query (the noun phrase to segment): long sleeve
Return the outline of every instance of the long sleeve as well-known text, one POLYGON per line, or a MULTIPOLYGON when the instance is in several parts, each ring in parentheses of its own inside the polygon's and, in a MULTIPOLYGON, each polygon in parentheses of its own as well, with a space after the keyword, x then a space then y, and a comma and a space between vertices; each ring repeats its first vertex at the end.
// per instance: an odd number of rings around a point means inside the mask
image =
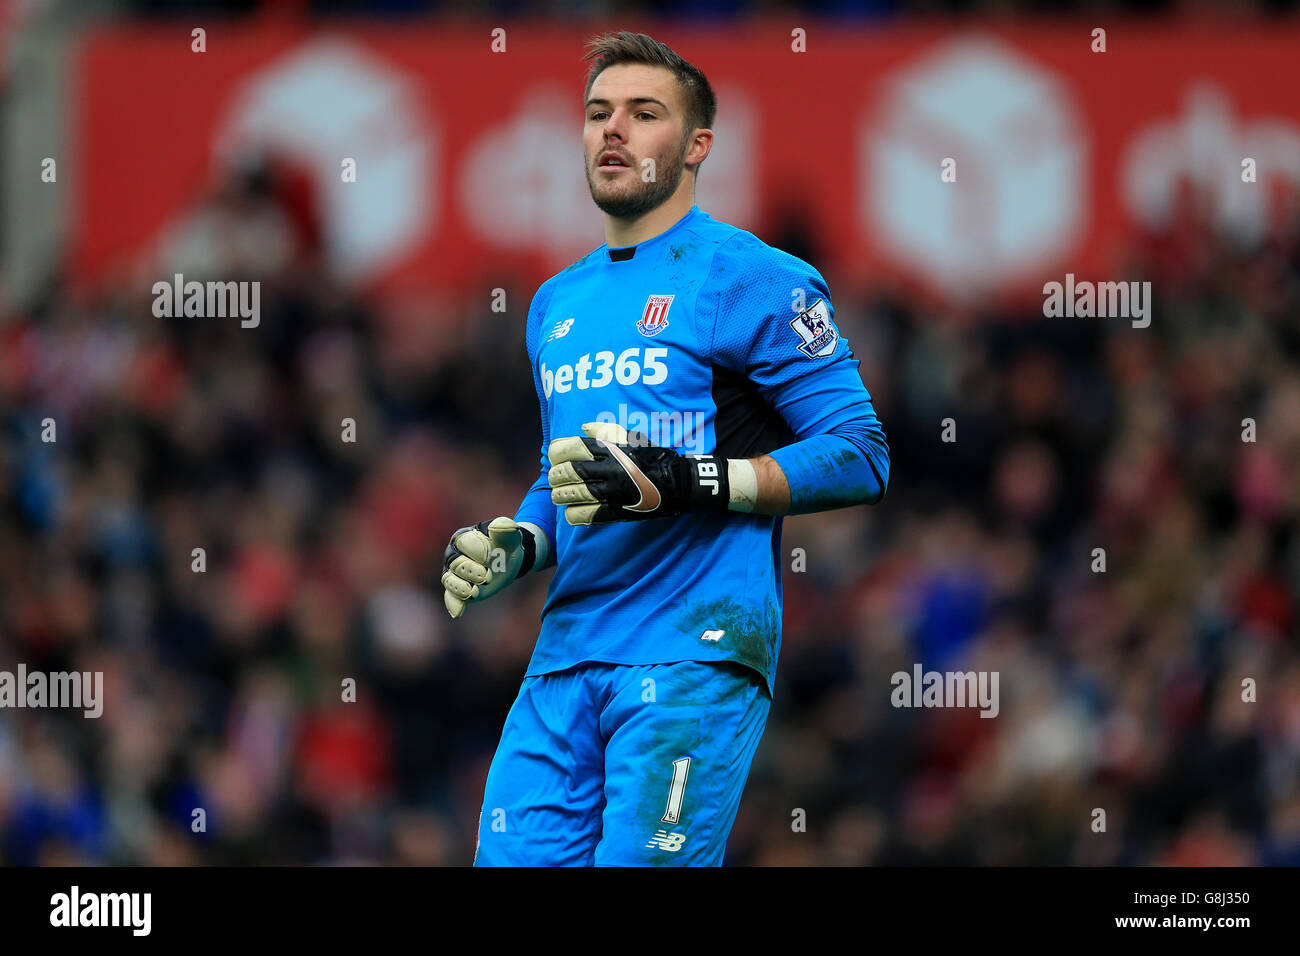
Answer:
POLYGON ((744 233, 718 249, 712 268, 715 284, 712 360, 753 380, 762 396, 786 421, 797 440, 770 453, 784 473, 791 489, 790 514, 801 514, 878 502, 888 486, 890 457, 885 434, 848 342, 836 329, 828 286, 816 269, 792 256, 766 246, 744 233))
POLYGON ((550 416, 537 368, 537 338, 550 296, 549 281, 539 288, 530 305, 526 333, 526 347, 539 404, 542 438, 540 457, 540 474, 526 493, 514 517, 517 522, 529 522, 540 528, 548 536, 547 560, 534 566, 535 571, 556 563, 556 527, 558 508, 552 501, 548 475, 550 465, 547 454, 550 438, 550 416))

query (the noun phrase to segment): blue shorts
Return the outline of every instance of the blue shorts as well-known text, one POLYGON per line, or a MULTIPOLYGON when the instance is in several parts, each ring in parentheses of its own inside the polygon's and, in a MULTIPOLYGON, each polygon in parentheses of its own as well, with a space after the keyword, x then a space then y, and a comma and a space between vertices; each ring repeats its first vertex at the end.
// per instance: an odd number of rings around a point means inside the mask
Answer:
POLYGON ((771 702, 764 678, 746 666, 723 661, 624 665, 590 662, 563 671, 525 678, 507 717, 502 737, 487 775, 474 866, 721 865, 751 763, 766 724, 771 702))

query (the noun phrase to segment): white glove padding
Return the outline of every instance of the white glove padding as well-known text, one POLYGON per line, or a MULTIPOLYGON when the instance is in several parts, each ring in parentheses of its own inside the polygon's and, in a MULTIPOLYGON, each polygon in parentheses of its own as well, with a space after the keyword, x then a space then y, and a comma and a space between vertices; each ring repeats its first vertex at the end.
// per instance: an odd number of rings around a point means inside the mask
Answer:
POLYGON ((468 603, 493 596, 531 568, 535 558, 534 534, 503 515, 491 521, 457 530, 453 535, 445 553, 443 574, 441 580, 444 587, 444 604, 453 619, 461 617, 468 603))

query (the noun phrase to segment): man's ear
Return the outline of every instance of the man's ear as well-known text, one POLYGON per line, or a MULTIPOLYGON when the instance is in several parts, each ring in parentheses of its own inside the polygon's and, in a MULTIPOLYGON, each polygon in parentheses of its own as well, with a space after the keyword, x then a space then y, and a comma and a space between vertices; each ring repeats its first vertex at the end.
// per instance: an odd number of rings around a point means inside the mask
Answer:
POLYGON ((713 131, 709 129, 695 129, 691 135, 689 143, 684 159, 684 165, 688 167, 694 167, 703 162, 711 150, 713 142, 713 131))

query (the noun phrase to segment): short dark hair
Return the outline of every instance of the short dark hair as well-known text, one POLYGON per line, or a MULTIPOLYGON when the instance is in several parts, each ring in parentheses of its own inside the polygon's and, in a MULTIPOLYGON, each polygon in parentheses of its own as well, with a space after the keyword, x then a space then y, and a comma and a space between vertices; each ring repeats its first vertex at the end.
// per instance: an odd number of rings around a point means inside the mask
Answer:
POLYGON ((644 34, 622 31, 594 37, 588 42, 584 59, 592 62, 587 78, 584 101, 588 98, 597 76, 606 68, 619 64, 641 64, 664 67, 672 73, 681 88, 685 105, 685 136, 695 129, 712 129, 716 117, 717 107, 715 95, 705 75, 665 44, 644 34))

